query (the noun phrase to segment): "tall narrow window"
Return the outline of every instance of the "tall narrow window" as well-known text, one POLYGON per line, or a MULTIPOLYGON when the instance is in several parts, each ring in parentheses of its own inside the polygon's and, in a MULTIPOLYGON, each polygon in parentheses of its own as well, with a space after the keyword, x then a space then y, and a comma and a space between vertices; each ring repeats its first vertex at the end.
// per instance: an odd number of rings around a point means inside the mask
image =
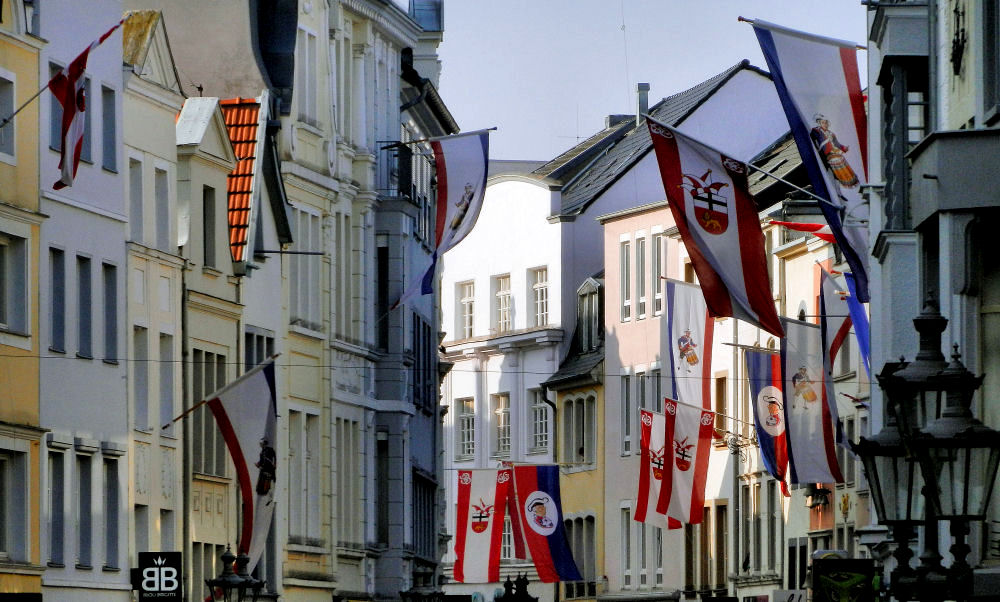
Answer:
POLYGON ((662 313, 663 309, 663 296, 665 285, 664 279, 665 275, 664 268, 664 236, 661 234, 653 234, 652 239, 651 277, 653 292, 653 314, 658 315, 662 313))
POLYGON ((133 344, 132 369, 134 384, 133 389, 134 411, 134 428, 145 431, 149 429, 149 395, 148 391, 149 383, 149 353, 148 330, 140 326, 133 326, 133 344))
POLYGON ((647 378, 645 372, 638 372, 635 377, 636 385, 636 401, 638 409, 648 409, 647 392, 646 384, 647 378))
MULTIPOLYGON (((93 163, 92 150, 92 110, 85 110, 83 114, 84 120, 84 127, 82 145, 80 156, 81 161, 88 163, 93 163)), ((88 77, 84 79, 84 94, 87 104, 93 98, 91 94, 91 79, 88 77)))
POLYGON ((621 389, 620 388, 622 412, 621 417, 621 431, 622 435, 621 448, 622 455, 627 455, 631 453, 632 449, 632 420, 631 379, 630 375, 624 374, 620 377, 621 389))
POLYGON ((457 424, 456 435, 457 447, 456 451, 457 459, 469 459, 475 456, 475 406, 473 398, 463 398, 454 400, 457 410, 457 424))
POLYGON ((632 547, 631 534, 632 526, 631 513, 629 508, 620 508, 620 522, 621 560, 621 565, 623 569, 623 589, 632 589, 632 547))
POLYGON ((64 566, 65 507, 65 453, 61 450, 50 450, 49 455, 49 472, 48 476, 49 492, 49 564, 56 566, 64 566))
POLYGON ((631 252, 631 245, 629 241, 622 241, 620 244, 620 287, 621 309, 621 321, 627 321, 631 319, 631 260, 630 256, 631 252))
POLYGON ((89 569, 92 565, 92 472, 92 456, 85 454, 76 454, 77 486, 76 492, 77 502, 77 565, 89 569))
POLYGON ((636 241, 636 266, 635 270, 637 282, 636 285, 636 293, 638 304, 637 317, 641 319, 646 317, 647 307, 647 300, 646 245, 646 238, 638 238, 636 241))
POLYGON ((117 279, 117 269, 114 265, 103 263, 102 270, 104 297, 104 360, 117 362, 118 356, 118 317, 117 292, 118 288, 117 279))
POLYGON ((534 389, 529 391, 529 397, 531 401, 532 425, 532 435, 531 446, 533 451, 542 451, 548 448, 549 429, 548 408, 541 389, 534 389))
POLYGON ((311 125, 318 125, 317 116, 317 35, 299 27, 296 48, 296 59, 295 64, 297 68, 298 82, 295 88, 295 94, 297 98, 298 120, 311 125))
POLYGON ((728 561, 727 557, 728 547, 728 526, 727 511, 728 509, 726 505, 717 505, 715 508, 715 559, 715 589, 725 588, 727 581, 728 561))
MULTIPOLYGON (((211 412, 205 405, 193 412, 192 470, 196 473, 225 478, 227 457, 223 438, 211 412)), ((194 348, 192 354, 192 399, 202 400, 223 386, 226 381, 226 356, 194 348)))
POLYGON ((150 522, 149 519, 149 509, 148 505, 140 504, 135 504, 133 510, 135 529, 134 535, 136 551, 141 552, 151 551, 149 543, 150 522))
POLYGON ((216 267, 216 261, 217 229, 216 220, 216 205, 215 188, 208 186, 203 186, 203 265, 207 267, 216 267))
MULTIPOLYGON (((728 405, 727 401, 728 389, 728 378, 725 376, 718 376, 714 379, 715 407, 715 428, 718 433, 723 434, 727 432, 727 423, 728 405)), ((725 445, 725 436, 721 439, 716 440, 719 445, 725 445)))
POLYGON ((648 570, 647 545, 646 541, 647 537, 646 523, 639 523, 637 536, 638 544, 639 568, 639 586, 643 587, 647 585, 648 577, 648 570))
POLYGON ((102 86, 102 166, 106 169, 113 172, 117 170, 117 131, 115 93, 114 89, 102 86))
POLYGON ((27 241, 23 238, 0 232, 0 328, 21 333, 28 333, 28 262, 27 241))
MULTIPOLYGON (((321 257, 317 254, 291 255, 290 261, 291 269, 290 312, 292 324, 316 331, 322 331, 319 290, 321 286, 321 257)), ((321 218, 315 210, 296 207, 292 207, 292 214, 294 233, 294 250, 315 253, 322 253, 321 226, 321 218)), ((352 250, 348 247, 343 250, 347 255, 339 257, 337 261, 345 263, 348 271, 344 276, 349 283, 350 277, 352 250)))
POLYGON ((661 527, 654 527, 654 556, 655 576, 654 585, 659 586, 663 586, 663 531, 661 527))
POLYGON ((92 358, 92 289, 91 260, 83 256, 77 256, 77 281, 78 293, 77 297, 78 311, 78 346, 77 353, 79 357, 92 358))
POLYGON ((110 569, 116 569, 120 566, 119 557, 119 542, 118 538, 119 520, 119 486, 118 463, 117 458, 103 458, 104 500, 104 516, 105 520, 104 547, 105 556, 104 567, 110 569))
MULTIPOLYGON (((49 113, 49 148, 59 153, 62 148, 61 125, 63 111, 60 103, 54 95, 46 95, 49 101, 50 110, 49 113)), ((50 79, 56 75, 61 71, 62 67, 53 63, 49 63, 49 77, 50 79)))
POLYGON ((496 300, 495 312, 496 318, 496 329, 497 333, 505 333, 511 331, 513 326, 512 319, 512 302, 510 284, 510 274, 495 277, 495 286, 496 290, 495 294, 496 300))
MULTIPOLYGON (((4 70, 0 70, 0 115, 7 116, 11 115, 15 108, 14 104, 15 98, 15 89, 13 75, 4 70)), ((0 159, 4 159, 8 161, 12 161, 15 154, 15 123, 13 120, 0 128, 0 159)))
POLYGON ((657 368, 650 371, 650 378, 652 386, 652 409, 656 412, 663 412, 663 399, 661 373, 661 369, 657 368))
POLYGON ((533 283, 532 281, 532 289, 534 305, 534 310, 535 326, 544 326, 548 324, 548 271, 546 267, 532 270, 533 283))
POLYGON ((509 457, 511 449, 510 412, 510 398, 508 393, 499 393, 491 396, 494 416, 494 455, 498 457, 509 457))
POLYGON ((142 173, 143 163, 135 159, 129 159, 129 168, 128 172, 129 180, 129 227, 131 240, 139 243, 143 242, 143 175, 142 173))
POLYGON ((755 572, 759 572, 761 567, 762 553, 762 529, 761 498, 761 484, 758 482, 753 485, 752 492, 753 497, 752 501, 753 535, 753 568, 755 572))
POLYGON ((50 248, 50 288, 49 292, 50 304, 50 324, 51 330, 50 347, 51 351, 65 352, 65 300, 66 288, 64 251, 60 249, 50 248))
POLYGON ((156 246, 159 250, 168 252, 172 251, 170 241, 170 217, 168 176, 167 171, 159 169, 155 169, 154 174, 154 188, 156 224, 156 246))
POLYGON ((459 331, 461 334, 461 338, 469 338, 473 336, 474 328, 474 303, 475 289, 473 281, 458 284, 460 298, 459 302, 461 307, 461 322, 459 326, 459 331))
POLYGON ((159 337, 159 419, 161 425, 167 425, 162 434, 169 435, 173 433, 172 421, 175 415, 174 402, 174 359, 173 336, 161 333, 159 337))
POLYGON ((751 506, 750 488, 748 484, 741 487, 740 507, 739 511, 743 519, 740 527, 741 535, 740 539, 741 545, 740 553, 741 557, 740 571, 744 573, 749 572, 751 565, 751 536, 753 524, 753 516, 751 506))
POLYGON ((776 568, 776 542, 780 541, 780 535, 777 530, 780 511, 780 507, 778 501, 778 481, 769 479, 767 487, 767 494, 768 498, 767 509, 767 519, 768 523, 767 532, 767 562, 766 567, 768 571, 774 571, 776 568))

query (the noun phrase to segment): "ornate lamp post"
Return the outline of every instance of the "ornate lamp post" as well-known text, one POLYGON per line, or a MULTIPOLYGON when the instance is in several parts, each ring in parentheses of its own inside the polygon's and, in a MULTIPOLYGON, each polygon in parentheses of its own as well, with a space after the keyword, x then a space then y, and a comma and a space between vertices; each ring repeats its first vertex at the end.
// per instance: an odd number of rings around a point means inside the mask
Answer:
POLYGON ((225 602, 256 602, 265 582, 254 578, 247 573, 247 566, 250 558, 245 554, 240 554, 238 558, 232 552, 228 545, 221 557, 222 567, 222 572, 219 577, 204 580, 213 597, 220 592, 225 602), (234 572, 234 563, 237 568, 234 572))

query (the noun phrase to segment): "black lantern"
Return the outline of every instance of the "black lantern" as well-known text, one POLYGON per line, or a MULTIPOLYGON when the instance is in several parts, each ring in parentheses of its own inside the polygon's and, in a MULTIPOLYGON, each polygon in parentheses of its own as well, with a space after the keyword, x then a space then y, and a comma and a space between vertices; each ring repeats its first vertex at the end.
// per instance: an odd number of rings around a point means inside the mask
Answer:
POLYGON ((221 557, 222 567, 222 572, 218 578, 204 580, 214 600, 216 595, 221 593, 224 602, 245 602, 249 601, 256 602, 265 582, 254 578, 247 573, 247 566, 249 562, 249 557, 242 553, 238 557, 233 554, 228 545, 221 557))
POLYGON ((929 298, 925 303, 920 315, 912 321, 919 334, 919 350, 913 362, 900 361, 898 370, 886 375, 886 369, 879 377, 879 382, 889 399, 890 410, 896 413, 898 429, 906 445, 923 426, 941 415, 943 396, 942 383, 937 377, 948 365, 941 349, 941 336, 949 321, 940 315, 937 304, 929 298))
POLYGON ((869 482, 878 522, 894 528, 902 524, 913 525, 925 520, 925 505, 922 491, 924 483, 919 464, 908 452, 894 418, 891 414, 886 424, 880 432, 869 439, 862 437, 853 448, 860 458, 869 482))

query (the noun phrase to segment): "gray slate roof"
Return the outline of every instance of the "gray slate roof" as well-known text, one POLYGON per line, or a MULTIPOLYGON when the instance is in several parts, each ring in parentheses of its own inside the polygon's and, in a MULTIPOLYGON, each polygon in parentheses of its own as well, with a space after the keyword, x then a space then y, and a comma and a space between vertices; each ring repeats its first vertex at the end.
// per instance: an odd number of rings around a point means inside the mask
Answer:
MULTIPOLYGON (((606 190, 640 159, 651 150, 652 145, 648 130, 644 122, 638 128, 633 120, 618 126, 627 128, 616 142, 605 151, 593 164, 588 166, 577 178, 568 182, 563 189, 561 215, 579 215, 598 196, 606 190)), ((650 115, 655 119, 672 126, 678 126, 708 98, 739 71, 749 69, 770 77, 765 71, 751 65, 748 60, 744 60, 732 67, 689 89, 665 98, 650 109, 650 115)))

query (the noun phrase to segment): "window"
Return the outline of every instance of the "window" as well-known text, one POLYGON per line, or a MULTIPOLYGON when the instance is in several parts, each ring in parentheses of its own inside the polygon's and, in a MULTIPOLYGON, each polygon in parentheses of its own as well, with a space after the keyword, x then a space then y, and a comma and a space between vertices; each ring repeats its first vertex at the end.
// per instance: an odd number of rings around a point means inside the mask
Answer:
MULTIPOLYGON (((292 255, 289 260, 291 267, 290 315, 292 324, 316 331, 322 331, 320 301, 321 273, 321 255, 292 255)), ((293 247, 295 251, 322 252, 321 223, 319 214, 313 210, 293 207, 292 212, 294 243, 293 247)), ((348 261, 342 257, 339 261, 348 261)))
POLYGON ((647 584, 648 578, 647 538, 647 531, 645 523, 639 523, 637 538, 638 542, 639 570, 639 586, 644 588, 647 584))
POLYGON ((638 409, 648 409, 647 400, 647 391, 646 382, 647 378, 645 372, 637 372, 635 377, 636 385, 636 400, 638 409))
POLYGON ((134 411, 134 428, 144 431, 149 430, 149 398, 148 394, 149 382, 149 367, 150 363, 148 333, 146 328, 139 326, 133 326, 133 346, 132 373, 134 381, 133 389, 134 411))
POLYGON ((636 238, 636 268, 635 268, 637 283, 636 295, 638 303, 637 317, 641 319, 646 317, 647 307, 646 255, 646 238, 636 238))
POLYGON ((473 281, 470 281, 457 284, 460 309, 460 322, 458 326, 458 330, 460 334, 460 338, 469 338, 473 336, 474 320, 474 299, 475 289, 473 281))
POLYGON ((620 508, 620 530, 621 552, 621 565, 623 569, 622 585, 624 589, 632 589, 632 549, 631 534, 632 524, 630 508, 620 508))
POLYGON ((248 325, 245 327, 244 342, 244 348, 245 356, 244 371, 248 371, 254 367, 261 364, 269 358, 274 355, 274 346, 275 342, 274 333, 270 330, 248 325))
POLYGON ((715 510, 715 522, 714 526, 715 540, 715 551, 714 555, 715 571, 715 588, 720 589, 725 588, 727 583, 728 561, 727 553, 728 551, 728 519, 727 520, 728 509, 727 505, 717 503, 715 510))
POLYGON ((510 423, 510 400, 508 392, 491 395, 491 403, 494 416, 494 428, 493 455, 496 457, 509 457, 510 453, 511 440, 510 423))
POLYGON ((620 286, 621 308, 621 321, 627 321, 631 319, 631 261, 630 257, 631 249, 631 243, 623 240, 620 244, 620 286))
POLYGON ((510 277, 508 273, 507 275, 498 276, 494 278, 496 304, 495 307, 495 327, 498 334, 508 332, 512 330, 512 302, 510 284, 510 277))
POLYGON ((983 36, 984 42, 983 47, 984 105, 985 124, 993 124, 1000 113, 1000 6, 993 2, 984 2, 983 7, 983 21, 984 25, 983 36))
POLYGON ((548 273, 547 268, 532 269, 532 290, 534 309, 534 325, 539 327, 548 325, 548 273))
POLYGON ((852 345, 853 334, 849 333, 844 339, 836 357, 836 361, 837 365, 834 374, 838 376, 844 376, 850 374, 852 371, 853 352, 852 345))
MULTIPOLYGON (((0 119, 6 118, 14 112, 15 94, 14 76, 6 70, 0 70, 0 119)), ((12 162, 15 154, 15 143, 16 137, 15 122, 13 119, 0 128, 0 160, 12 162)))
MULTIPOLYGON (((50 149, 59 152, 62 147, 61 131, 62 109, 61 105, 54 95, 45 95, 49 100, 50 109, 49 114, 49 143, 50 149)), ((61 71, 61 67, 53 63, 49 63, 49 80, 61 71)))
POLYGON ((808 572, 807 562, 808 548, 808 539, 804 537, 797 538, 789 538, 787 546, 787 572, 788 580, 786 585, 787 589, 804 589, 808 572))
POLYGON ((578 329, 582 351, 592 351, 598 347, 600 338, 600 314, 598 292, 592 285, 586 284, 578 293, 578 329))
POLYGON ((531 402, 532 421, 531 446, 532 451, 543 451, 548 448, 549 428, 548 406, 545 400, 542 389, 533 389, 528 392, 529 398, 531 402))
POLYGON ((174 349, 173 336, 168 334, 160 333, 159 338, 159 424, 167 426, 161 433, 170 436, 173 432, 173 420, 175 416, 174 399, 174 349))
POLYGON ((501 538, 501 551, 500 558, 501 562, 506 562, 514 560, 514 546, 513 533, 511 521, 509 514, 505 514, 501 538))
POLYGON ((48 456, 49 547, 49 565, 60 567, 64 565, 65 504, 65 452, 61 449, 50 449, 48 456))
POLYGON ((154 192, 156 223, 156 248, 162 251, 172 252, 170 237, 171 226, 170 221, 169 188, 167 171, 160 169, 154 169, 154 192))
POLYGON ((654 585, 660 588, 663 584, 663 530, 659 527, 654 527, 653 534, 654 532, 654 556, 655 576, 654 585))
MULTIPOLYGON (((838 453, 841 457, 840 464, 847 486, 853 486, 856 479, 856 459, 854 454, 841 445, 838 448, 838 453)), ((848 417, 844 422, 844 434, 848 442, 852 444, 856 442, 855 421, 854 417, 848 417)))
POLYGON ((752 485, 752 500, 753 554, 753 560, 752 564, 754 572, 759 572, 761 567, 762 524, 761 507, 761 485, 759 482, 752 485))
POLYGON ((14 441, 15 449, 0 448, 0 560, 10 560, 24 562, 29 561, 27 543, 29 537, 28 520, 28 508, 25 500, 29 499, 26 459, 28 447, 25 441, 14 441))
POLYGON ((454 400, 457 412, 456 445, 456 459, 471 459, 475 453, 475 406, 473 398, 464 398, 454 400))
MULTIPOLYGON (((334 491, 341 492, 332 499, 339 517, 361 516, 365 506, 365 486, 362 475, 364 438, 358 421, 338 417, 334 419, 333 450, 334 473, 332 486, 334 491)), ((345 520, 335 521, 336 540, 346 547, 363 551, 364 533, 367 526, 363 521, 345 520)))
POLYGON ((652 409, 656 412, 663 412, 663 399, 661 375, 661 371, 658 367, 650 371, 649 379, 651 380, 652 392, 652 409))
POLYGON ((767 482, 767 519, 768 523, 767 530, 767 550, 766 567, 768 571, 776 571, 776 542, 780 541, 780 535, 778 532, 778 524, 781 519, 781 507, 778 501, 779 497, 778 489, 780 485, 778 481, 772 479, 767 482))
POLYGON ((216 205, 215 188, 208 186, 203 186, 203 203, 202 207, 203 213, 203 265, 207 267, 216 267, 216 248, 217 244, 216 205))
POLYGON ((664 235, 655 233, 652 237, 651 279, 654 294, 653 299, 653 314, 658 315, 662 313, 663 309, 664 279, 665 275, 664 266, 664 235))
POLYGON ((159 513, 160 517, 160 549, 163 551, 175 550, 175 536, 174 511, 166 509, 161 509, 159 513))
POLYGON ((109 569, 116 569, 120 566, 119 557, 119 542, 118 538, 119 520, 119 486, 118 463, 117 459, 105 457, 103 461, 103 473, 104 489, 103 498, 105 517, 104 549, 105 555, 104 568, 109 569))
POLYGON ((416 556, 423 559, 434 559, 437 542, 436 516, 437 516, 435 499, 437 491, 437 483, 414 470, 412 474, 412 499, 413 517, 411 522, 413 549, 416 556))
POLYGON ((149 538, 149 506, 141 504, 136 504, 133 510, 135 526, 135 537, 136 551, 150 551, 149 538))
POLYGON ((632 442, 631 440, 633 428, 632 423, 631 376, 627 374, 623 374, 620 378, 620 384, 621 406, 622 411, 621 418, 621 454, 626 455, 630 454, 632 450, 632 442))
POLYGON ((92 455, 77 453, 76 458, 76 495, 77 501, 76 530, 78 535, 77 548, 77 566, 81 568, 92 568, 92 472, 92 455))
POLYGON ((102 164, 105 169, 113 172, 117 171, 117 145, 115 91, 109 87, 102 86, 102 164))
POLYGON ((563 428, 563 438, 562 451, 563 461, 570 464, 592 464, 595 458, 596 400, 592 394, 585 397, 568 398, 564 401, 562 414, 563 428))
POLYGON ((289 487, 298 494, 290 503, 289 514, 289 537, 300 543, 317 543, 320 532, 320 497, 319 466, 320 461, 319 444, 319 415, 290 409, 288 421, 289 435, 289 487))
POLYGON ((424 408, 430 408, 438 403, 437 354, 437 338, 433 336, 430 324, 414 311, 411 323, 412 327, 413 364, 411 375, 412 398, 415 405, 424 408))
POLYGON ((693 265, 687 260, 684 264, 684 281, 690 283, 697 283, 697 277, 693 265))
POLYGON ((117 340, 118 334, 117 328, 118 322, 117 291, 118 287, 116 266, 106 263, 102 265, 102 273, 104 293, 104 360, 117 363, 118 357, 117 340))
POLYGON ((92 358, 92 301, 91 260, 83 256, 77 256, 78 316, 78 346, 77 353, 78 357, 92 358))
POLYGON ((595 598, 597 594, 596 589, 596 556, 595 519, 592 515, 564 520, 566 534, 574 560, 583 579, 581 582, 569 582, 565 583, 566 598, 595 598))
MULTIPOLYGON (((196 473, 219 477, 226 477, 227 452, 224 441, 210 409, 204 405, 193 412, 193 431, 192 470, 196 473)), ((192 398, 200 401, 220 388, 226 383, 226 356, 194 348, 192 354, 192 398)))
POLYGON ((899 60, 889 62, 878 79, 882 90, 883 106, 882 156, 885 185, 884 191, 886 203, 886 227, 892 229, 909 229, 911 219, 908 205, 909 173, 909 161, 904 157, 926 133, 928 122, 928 100, 926 75, 899 60))
POLYGON ((314 126, 318 126, 317 115, 317 35, 303 28, 299 28, 296 47, 297 82, 294 93, 297 97, 298 120, 314 126))
POLYGON ((749 572, 751 565, 751 535, 753 528, 753 516, 751 506, 750 485, 742 485, 741 489, 740 506, 739 510, 743 520, 739 527, 741 531, 741 549, 740 553, 742 561, 739 568, 741 573, 745 573, 749 572))
POLYGON ((129 179, 129 227, 131 240, 139 243, 143 242, 143 162, 130 158, 128 175, 129 179))
POLYGON ((65 296, 66 288, 64 251, 56 248, 50 248, 50 288, 49 292, 50 304, 50 322, 51 326, 50 351, 65 352, 65 296))
MULTIPOLYGON (((88 163, 93 163, 92 150, 92 110, 86 110, 83 112, 84 122, 84 128, 81 152, 80 157, 81 161, 88 163)), ((91 81, 89 77, 85 77, 83 87, 85 101, 89 107, 92 100, 91 89, 91 81)))
POLYGON ((25 239, 0 232, 0 329, 22 333, 27 333, 27 262, 26 243, 25 239))
MULTIPOLYGON (((727 422, 728 404, 727 400, 728 384, 728 380, 727 376, 717 376, 714 380, 715 408, 715 429, 719 435, 727 435, 727 422)), ((715 440, 716 444, 722 446, 726 446, 726 436, 715 440)))
POLYGON ((684 588, 686 592, 693 593, 696 588, 696 580, 698 560, 697 552, 697 525, 689 524, 684 524, 684 552, 685 556, 684 569, 684 588))
POLYGON ((26 32, 35 36, 40 36, 40 11, 39 0, 24 0, 23 2, 25 10, 27 24, 26 25, 26 32))

